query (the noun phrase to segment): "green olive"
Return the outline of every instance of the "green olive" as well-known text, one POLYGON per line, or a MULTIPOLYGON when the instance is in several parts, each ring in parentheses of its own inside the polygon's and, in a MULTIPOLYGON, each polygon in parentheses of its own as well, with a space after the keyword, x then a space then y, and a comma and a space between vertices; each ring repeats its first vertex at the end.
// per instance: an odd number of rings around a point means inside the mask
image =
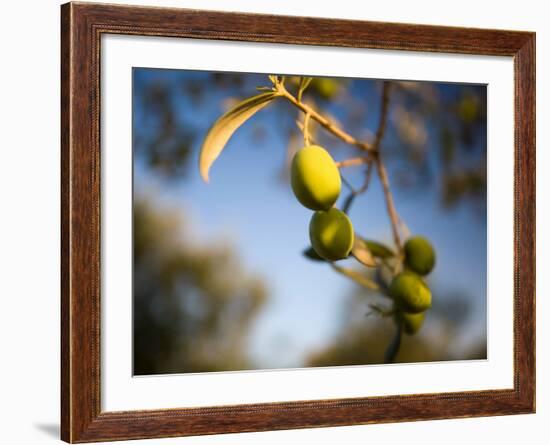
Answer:
POLYGON ((311 83, 310 87, 316 90, 323 99, 328 100, 332 99, 333 97, 337 95, 340 89, 340 86, 337 80, 328 78, 315 78, 311 83))
POLYGON ((432 298, 430 290, 421 277, 414 273, 407 271, 401 273, 395 277, 390 285, 389 292, 390 296, 394 299, 399 308, 406 312, 413 313, 421 312, 431 307, 431 302, 432 298))
POLYGON ((465 122, 469 123, 473 122, 477 118, 479 111, 478 109, 479 107, 478 101, 476 100, 475 96, 468 95, 468 96, 463 97, 459 103, 458 110, 459 115, 465 122))
POLYGON ((398 323, 402 323, 403 328, 406 333, 410 335, 413 335, 417 333, 423 325, 425 317, 425 312, 413 313, 401 312, 396 313, 396 320, 398 323))
POLYGON ((337 167, 332 157, 324 148, 314 145, 310 145, 299 150, 294 156, 291 167, 291 184, 293 192, 300 203, 311 210, 327 210, 331 208, 338 198, 341 190, 341 178, 337 167))
POLYGON ((436 258, 435 252, 432 246, 428 240, 420 236, 416 236, 407 240, 404 247, 405 253, 405 261, 408 268, 420 275, 426 275, 431 272, 435 264, 436 258))
POLYGON ((334 207, 327 211, 318 211, 314 213, 311 219, 309 227, 309 232, 311 244, 316 253, 322 258, 328 261, 335 261, 349 257, 354 241, 354 232, 352 224, 347 215, 334 207))

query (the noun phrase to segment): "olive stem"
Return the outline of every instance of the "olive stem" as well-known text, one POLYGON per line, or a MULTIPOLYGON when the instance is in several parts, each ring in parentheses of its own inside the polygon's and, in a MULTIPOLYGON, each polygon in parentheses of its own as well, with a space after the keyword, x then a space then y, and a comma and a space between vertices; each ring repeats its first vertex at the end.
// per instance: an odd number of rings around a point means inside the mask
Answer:
POLYGON ((368 166, 365 174, 365 178, 362 186, 358 189, 355 192, 356 195, 364 193, 368 188, 372 174, 373 167, 373 163, 369 161, 368 166))
POLYGON ((377 157, 376 162, 377 171, 381 181, 383 188, 387 210, 389 215, 392 227, 392 232, 395 244, 399 252, 402 252, 402 247, 399 233, 398 228, 398 222, 399 218, 396 210, 392 194, 390 190, 389 181, 386 169, 383 163, 379 157, 377 157))
POLYGON ((357 139, 334 124, 328 119, 317 112, 311 107, 295 98, 281 83, 277 83, 275 86, 277 92, 307 115, 309 114, 311 118, 319 123, 324 128, 348 144, 356 146, 362 150, 371 153, 375 152, 372 145, 357 139))
POLYGON ((402 336, 402 323, 398 322, 396 332, 394 336, 385 353, 385 364, 394 363, 400 349, 402 336))
POLYGON ((310 144, 309 122, 310 120, 311 115, 310 113, 306 113, 304 119, 303 130, 304 142, 306 146, 309 146, 310 144))
POLYGON ((373 146, 376 153, 376 157, 375 161, 377 170, 383 189, 387 210, 391 223, 394 242, 399 252, 402 253, 402 246, 398 226, 399 222, 399 218, 390 188, 388 174, 379 152, 379 147, 385 131, 387 120, 389 101, 390 83, 385 81, 383 85, 382 98, 380 114, 380 121, 373 146))

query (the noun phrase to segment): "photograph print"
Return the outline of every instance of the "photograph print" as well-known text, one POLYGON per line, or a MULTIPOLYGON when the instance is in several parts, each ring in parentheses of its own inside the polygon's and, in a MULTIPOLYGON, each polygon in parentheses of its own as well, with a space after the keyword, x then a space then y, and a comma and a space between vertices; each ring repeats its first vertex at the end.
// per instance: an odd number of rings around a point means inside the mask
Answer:
POLYGON ((428 81, 314 77, 295 75, 133 68, 133 375, 193 373, 480 360, 487 359, 487 85, 428 81))

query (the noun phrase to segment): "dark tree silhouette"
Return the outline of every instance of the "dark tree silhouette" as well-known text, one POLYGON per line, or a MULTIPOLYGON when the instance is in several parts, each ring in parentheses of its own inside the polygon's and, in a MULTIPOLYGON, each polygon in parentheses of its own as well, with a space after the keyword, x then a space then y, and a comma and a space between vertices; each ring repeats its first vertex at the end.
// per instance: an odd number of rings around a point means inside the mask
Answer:
POLYGON ((252 366, 246 354, 246 343, 250 324, 266 299, 267 291, 262 280, 245 272, 231 246, 215 241, 205 245, 192 244, 185 232, 186 224, 182 216, 172 211, 158 209, 145 199, 141 198, 134 203, 134 373, 138 375, 148 374, 213 371, 246 369, 252 366))

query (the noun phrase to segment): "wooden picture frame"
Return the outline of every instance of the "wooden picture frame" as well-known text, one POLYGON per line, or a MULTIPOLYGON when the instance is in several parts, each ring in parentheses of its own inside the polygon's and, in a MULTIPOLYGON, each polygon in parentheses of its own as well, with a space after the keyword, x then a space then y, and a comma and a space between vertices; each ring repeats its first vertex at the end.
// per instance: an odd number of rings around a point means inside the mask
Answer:
POLYGON ((61 172, 61 237, 61 438, 71 443, 284 429, 527 413, 535 412, 535 33, 524 32, 280 16, 70 2, 61 7, 61 172), (486 55, 512 56, 514 60, 515 92, 514 253, 514 309, 514 389, 324 400, 125 412, 102 412, 100 401, 100 304, 100 182, 100 73, 101 39, 102 34, 116 34, 244 41, 486 55))

